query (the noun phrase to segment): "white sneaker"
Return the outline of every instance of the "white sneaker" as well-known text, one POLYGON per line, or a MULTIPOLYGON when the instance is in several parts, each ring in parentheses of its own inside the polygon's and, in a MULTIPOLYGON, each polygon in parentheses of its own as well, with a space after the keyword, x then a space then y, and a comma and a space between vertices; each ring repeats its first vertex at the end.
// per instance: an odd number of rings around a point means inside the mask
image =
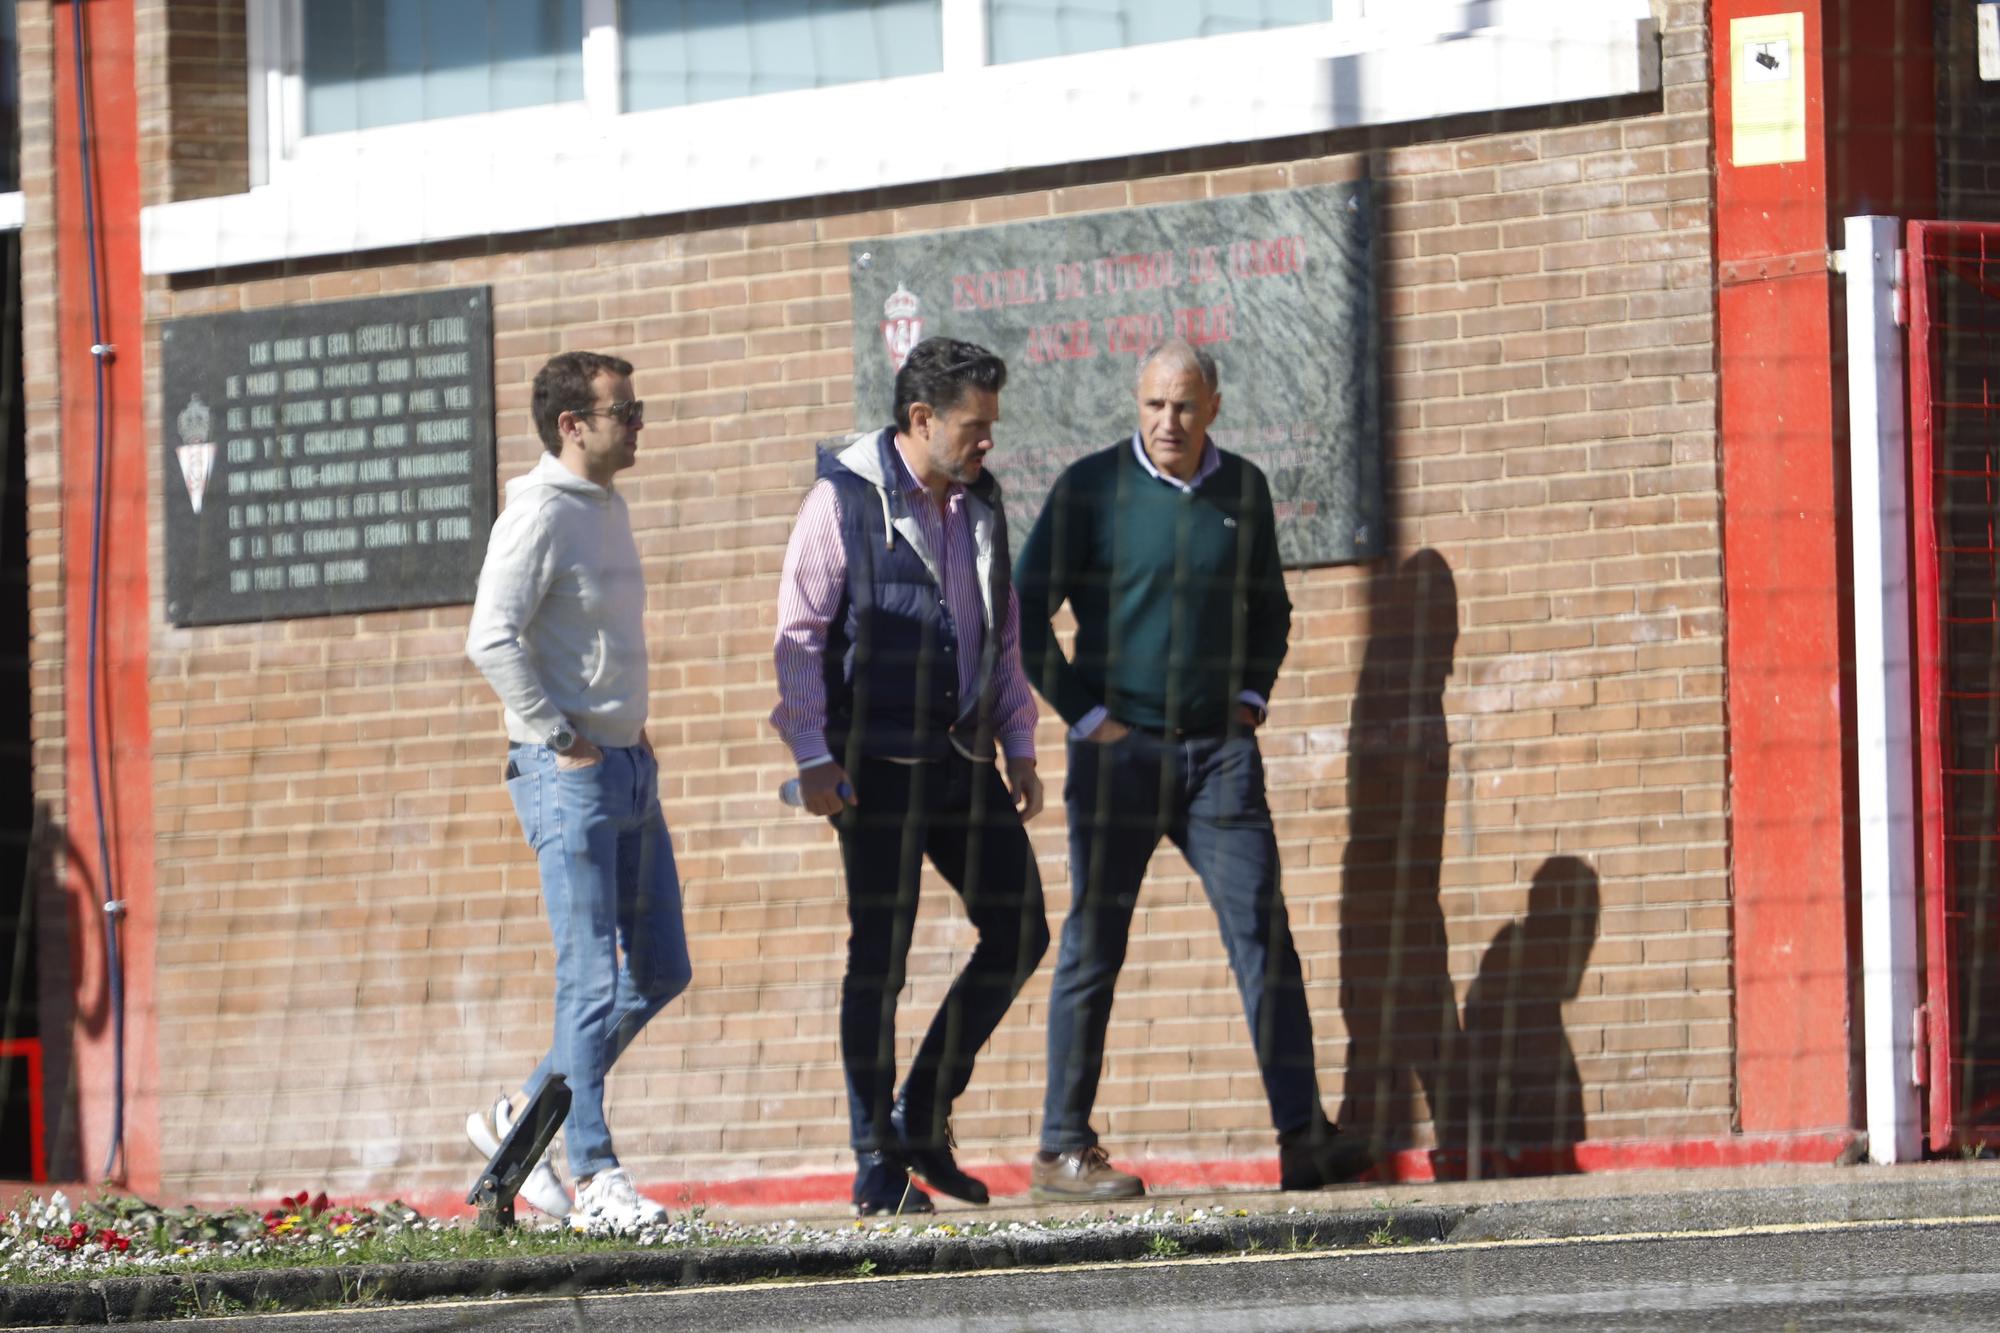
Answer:
MULTIPOLYGON (((565 1218, 572 1209, 572 1200, 553 1169, 548 1150, 524 1178, 517 1196, 545 1215, 559 1219, 565 1218)), ((489 1113, 474 1111, 468 1115, 465 1125, 468 1139, 488 1160, 498 1151, 500 1142, 512 1128, 514 1112, 511 1100, 503 1095, 495 1103, 489 1113)))
POLYGON ((569 1225, 578 1230, 607 1230, 615 1232, 630 1232, 644 1226, 662 1224, 669 1220, 669 1212, 664 1206, 639 1194, 628 1172, 622 1167, 611 1167, 599 1172, 578 1191, 575 1208, 569 1216, 569 1225))

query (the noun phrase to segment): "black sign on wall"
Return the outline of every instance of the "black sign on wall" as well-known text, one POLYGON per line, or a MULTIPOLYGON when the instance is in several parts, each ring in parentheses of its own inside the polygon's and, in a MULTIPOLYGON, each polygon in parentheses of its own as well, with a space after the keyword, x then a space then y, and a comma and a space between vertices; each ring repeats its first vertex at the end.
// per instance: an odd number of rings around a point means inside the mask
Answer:
POLYGON ((174 625, 232 623, 471 602, 495 513, 492 342, 489 289, 476 288, 176 319, 162 330, 167 612, 174 625))
POLYGON ((1372 198, 1366 180, 1230 198, 865 242, 851 246, 857 428, 881 427, 891 419, 894 375, 911 346, 926 336, 947 335, 986 345, 1008 361, 1009 377, 990 465, 1004 486, 1010 528, 1025 535, 1059 472, 1075 459, 1130 435, 1136 426, 1135 374, 1142 353, 1167 337, 1182 337, 1212 353, 1219 365, 1223 408, 1210 437, 1261 466, 1272 483, 1284 561, 1294 567, 1366 560, 1380 554, 1384 541, 1372 198))

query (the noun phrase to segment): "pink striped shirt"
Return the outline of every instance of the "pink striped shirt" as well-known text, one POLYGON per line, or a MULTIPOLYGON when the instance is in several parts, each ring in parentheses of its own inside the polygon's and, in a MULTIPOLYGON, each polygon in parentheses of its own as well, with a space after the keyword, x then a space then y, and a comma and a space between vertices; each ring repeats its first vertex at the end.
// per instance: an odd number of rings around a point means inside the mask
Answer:
MULTIPOLYGON (((788 543, 781 577, 778 624, 774 648, 780 700, 770 719, 801 767, 831 758, 824 735, 827 707, 821 666, 830 624, 845 591, 847 567, 838 497, 830 481, 815 483, 802 505, 788 543)), ((962 485, 949 486, 944 514, 893 449, 906 502, 938 560, 944 583, 942 591, 958 634, 959 698, 975 701, 984 630, 984 607, 978 579, 975 546, 962 485)), ((1002 751, 1010 758, 1034 758, 1033 732, 1039 713, 1019 658, 1019 604, 1010 585, 1000 628, 1000 650, 996 664, 995 728, 1002 751)))

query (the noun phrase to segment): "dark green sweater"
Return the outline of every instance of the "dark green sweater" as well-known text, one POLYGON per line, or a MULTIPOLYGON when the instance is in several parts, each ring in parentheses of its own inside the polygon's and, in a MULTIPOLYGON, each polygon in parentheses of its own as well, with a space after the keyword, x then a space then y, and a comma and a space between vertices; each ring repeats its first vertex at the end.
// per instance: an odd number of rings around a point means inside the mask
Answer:
POLYGON ((1218 469, 1190 495, 1146 473, 1129 438, 1080 460, 1061 474, 1020 552, 1015 572, 1021 619, 1020 645, 1027 676, 1071 726, 1100 703, 1118 720, 1142 727, 1211 731, 1228 727, 1240 692, 1246 689, 1268 698, 1287 649, 1291 607, 1284 585, 1268 482, 1257 466, 1224 451, 1218 469), (1067 599, 1078 623, 1073 662, 1064 657, 1049 620, 1067 599))

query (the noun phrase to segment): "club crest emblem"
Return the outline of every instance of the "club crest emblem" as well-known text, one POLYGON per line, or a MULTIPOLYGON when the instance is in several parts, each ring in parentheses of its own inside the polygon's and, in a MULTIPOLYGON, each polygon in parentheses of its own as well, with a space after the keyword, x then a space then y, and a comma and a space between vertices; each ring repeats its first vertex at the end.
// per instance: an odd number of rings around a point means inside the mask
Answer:
POLYGON ((920 302, 918 297, 903 287, 899 282, 895 291, 883 305, 884 320, 879 325, 892 368, 899 371, 913 348, 923 337, 924 322, 919 313, 920 302))
POLYGON ((192 396, 176 420, 177 430, 183 442, 175 451, 192 510, 196 515, 200 514, 206 486, 212 472, 217 447, 208 438, 211 426, 211 413, 198 394, 192 396))

